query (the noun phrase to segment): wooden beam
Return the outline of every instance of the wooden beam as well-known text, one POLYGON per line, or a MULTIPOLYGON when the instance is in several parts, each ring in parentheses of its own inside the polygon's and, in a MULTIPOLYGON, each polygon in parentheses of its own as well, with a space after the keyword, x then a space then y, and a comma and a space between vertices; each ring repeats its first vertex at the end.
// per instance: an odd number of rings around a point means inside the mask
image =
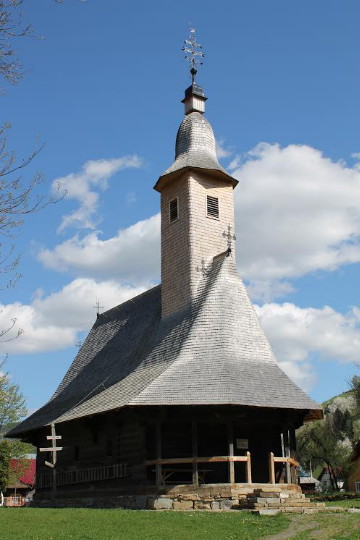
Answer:
MULTIPOLYGON (((192 420, 192 455, 193 459, 198 457, 198 447, 197 426, 197 422, 196 420, 192 420)), ((192 475, 193 485, 198 487, 199 483, 198 464, 199 463, 194 461, 192 465, 192 471, 193 469, 192 475)))
MULTIPOLYGON (((162 461, 161 457, 162 453, 161 434, 161 422, 157 420, 156 425, 156 453, 157 459, 151 461, 154 461, 156 466, 156 485, 162 485, 163 481, 162 476, 162 461)), ((149 464, 149 461, 145 463, 149 464)))
MULTIPOLYGON (((234 441, 233 428, 233 424, 230 420, 230 422, 228 422, 228 453, 229 457, 233 458, 234 456, 234 441)), ((229 479, 229 483, 234 485, 235 481, 235 470, 234 461, 229 461, 228 469, 229 479)))
POLYGON ((248 456, 214 456, 212 457, 206 457, 184 458, 176 458, 148 460, 144 463, 148 466, 151 465, 167 465, 198 463, 224 462, 248 462, 248 456))
MULTIPOLYGON (((284 440, 285 456, 286 458, 290 458, 290 454, 289 435, 289 431, 287 426, 285 426, 283 434, 284 440)), ((288 484, 291 483, 291 468, 290 463, 286 459, 285 465, 286 477, 286 481, 288 484)))
POLYGON ((251 455, 249 451, 247 451, 246 458, 247 456, 246 469, 246 482, 248 483, 252 483, 252 479, 251 462, 251 455))
POLYGON ((269 483, 274 484, 275 484, 275 473, 274 456, 273 452, 270 452, 269 455, 269 483))

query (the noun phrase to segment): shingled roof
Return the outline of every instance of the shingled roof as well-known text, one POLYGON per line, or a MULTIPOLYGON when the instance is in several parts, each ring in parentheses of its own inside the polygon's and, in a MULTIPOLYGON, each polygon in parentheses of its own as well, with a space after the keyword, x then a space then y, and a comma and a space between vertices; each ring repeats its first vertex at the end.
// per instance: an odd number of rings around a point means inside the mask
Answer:
POLYGON ((194 304, 167 317, 161 319, 161 286, 156 287, 104 313, 98 318, 66 375, 50 401, 11 431, 10 436, 17 436, 53 422, 63 422, 128 406, 165 405, 233 405, 293 409, 312 411, 314 416, 321 416, 321 408, 302 391, 280 368, 276 361, 237 271, 233 258, 224 255, 214 259, 211 271, 206 275, 202 293, 194 304))
POLYGON ((218 177, 231 181, 234 186, 238 185, 238 180, 230 176, 226 170, 219 164, 216 152, 216 143, 214 133, 212 128, 205 116, 199 112, 194 111, 186 115, 180 125, 177 134, 175 148, 175 159, 173 163, 160 177, 155 187, 156 190, 166 176, 167 177, 185 169, 203 169, 217 173, 218 177))

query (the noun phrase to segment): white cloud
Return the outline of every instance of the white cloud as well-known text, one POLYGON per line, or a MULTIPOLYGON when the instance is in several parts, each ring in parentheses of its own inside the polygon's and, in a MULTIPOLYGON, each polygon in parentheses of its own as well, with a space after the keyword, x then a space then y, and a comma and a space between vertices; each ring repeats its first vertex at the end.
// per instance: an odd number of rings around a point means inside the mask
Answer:
POLYGON ((345 363, 359 361, 360 339, 360 312, 359 308, 354 308, 346 314, 342 314, 327 306, 321 309, 309 308, 301 308, 291 303, 276 304, 272 303, 256 307, 259 318, 271 344, 275 355, 281 367, 305 389, 309 389, 314 382, 316 377, 311 364, 311 357, 315 356, 324 360, 332 360, 345 363))
POLYGON ((231 156, 233 153, 233 148, 231 147, 225 147, 225 141, 222 139, 216 139, 216 151, 217 157, 218 159, 222 159, 231 156))
POLYGON ((53 189, 57 190, 60 183, 62 189, 66 191, 66 198, 73 199, 79 203, 79 207, 69 214, 64 215, 58 231, 62 231, 68 227, 72 226, 91 229, 95 228, 94 217, 97 209, 99 198, 98 190, 105 191, 108 187, 108 179, 121 169, 130 168, 139 168, 142 164, 141 158, 135 155, 118 158, 105 160, 105 159, 87 161, 83 166, 80 172, 76 173, 72 173, 64 177, 57 178, 53 183, 53 189))
POLYGON ((97 231, 82 238, 76 236, 58 245, 52 250, 43 249, 39 254, 39 258, 46 267, 60 271, 68 270, 80 275, 93 276, 107 279, 111 277, 118 280, 134 283, 159 280, 160 258, 160 215, 158 214, 150 218, 139 222, 127 228, 120 230, 116 236, 107 240, 100 239, 97 231))
POLYGON ((293 279, 318 270, 335 270, 342 264, 360 262, 360 171, 356 165, 352 168, 324 157, 320 151, 305 145, 290 145, 282 149, 280 145, 261 143, 248 153, 244 162, 233 174, 240 182, 235 191, 235 197, 238 250, 238 263, 241 276, 250 281, 254 291, 263 289, 268 296, 273 286, 276 293, 286 280, 293 279))
MULTIPOLYGON (((233 165, 240 164, 233 174, 240 180, 235 193, 235 203, 238 246, 238 263, 240 274, 248 283, 253 298, 268 301, 293 291, 292 280, 318 270, 335 270, 341 265, 360 261, 360 171, 357 163, 353 168, 326 158, 317 150, 308 146, 292 145, 282 148, 278 145, 262 143, 242 157, 236 157, 233 165)), ((62 271, 70 269, 74 274, 109 278, 109 276, 127 280, 158 279, 160 262, 160 216, 154 216, 121 231, 114 237, 103 241, 96 231, 84 237, 76 236, 58 245, 52 250, 43 249, 40 254, 40 260, 48 267, 62 271)))
POLYGON ((115 306, 142 292, 148 288, 148 284, 136 287, 120 285, 113 281, 97 282, 91 279, 79 278, 64 286, 62 290, 43 297, 38 293, 30 304, 15 303, 1 306, 0 317, 0 328, 7 328, 11 319, 16 319, 16 325, 11 335, 15 336, 17 329, 21 328, 23 332, 20 337, 4 343, 0 343, 0 353, 30 353, 59 350, 75 344, 77 333, 89 329, 95 320, 96 315, 95 304, 98 299, 105 310, 115 306))

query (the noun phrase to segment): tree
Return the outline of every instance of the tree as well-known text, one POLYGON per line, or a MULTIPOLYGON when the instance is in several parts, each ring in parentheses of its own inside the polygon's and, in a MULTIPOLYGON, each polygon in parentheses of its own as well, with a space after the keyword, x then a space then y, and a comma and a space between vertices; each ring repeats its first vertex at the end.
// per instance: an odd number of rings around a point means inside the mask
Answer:
MULTIPOLYGON (((17 384, 13 384, 8 374, 0 371, 0 437, 3 435, 5 430, 12 425, 17 423, 21 419, 25 417, 27 413, 25 402, 25 399, 17 384)), ((1 362, 0 368, 3 368, 5 362, 1 362)))
POLYGON ((21 63, 17 57, 13 43, 16 38, 32 35, 31 24, 23 24, 22 19, 22 15, 19 7, 22 3, 22 0, 0 0, 0 76, 11 84, 16 84, 23 75, 21 63))
POLYGON ((329 473, 332 489, 336 490, 340 490, 339 479, 339 475, 345 477, 350 465, 350 459, 355 441, 354 430, 354 414, 355 402, 352 395, 346 395, 342 396, 338 396, 325 406, 324 419, 319 421, 310 422, 301 427, 297 432, 297 445, 298 455, 301 465, 306 469, 310 469, 310 463, 314 466, 320 465, 322 467, 326 466, 329 473))
POLYGON ((25 403, 25 399, 17 384, 12 383, 9 374, 1 371, 4 366, 4 361, 0 363, 0 490, 4 491, 9 481, 13 482, 21 477, 27 467, 27 463, 24 458, 35 449, 30 445, 15 439, 10 440, 4 438, 4 434, 13 426, 26 416, 27 412, 25 403), (17 458, 17 463, 15 468, 10 468, 10 459, 17 458))

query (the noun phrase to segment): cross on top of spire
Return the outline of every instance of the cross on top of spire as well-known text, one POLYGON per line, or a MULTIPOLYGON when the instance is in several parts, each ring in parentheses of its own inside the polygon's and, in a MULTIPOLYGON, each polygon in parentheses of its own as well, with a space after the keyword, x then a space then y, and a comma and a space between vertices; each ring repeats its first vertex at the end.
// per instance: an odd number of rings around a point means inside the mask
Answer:
POLYGON ((192 78, 192 83, 195 84, 195 76, 197 72, 196 66, 204 64, 200 59, 204 58, 204 54, 201 49, 202 49, 202 45, 196 42, 195 33, 195 28, 190 28, 190 37, 184 41, 185 44, 182 50, 186 53, 185 58, 189 62, 191 67, 190 71, 192 78))

